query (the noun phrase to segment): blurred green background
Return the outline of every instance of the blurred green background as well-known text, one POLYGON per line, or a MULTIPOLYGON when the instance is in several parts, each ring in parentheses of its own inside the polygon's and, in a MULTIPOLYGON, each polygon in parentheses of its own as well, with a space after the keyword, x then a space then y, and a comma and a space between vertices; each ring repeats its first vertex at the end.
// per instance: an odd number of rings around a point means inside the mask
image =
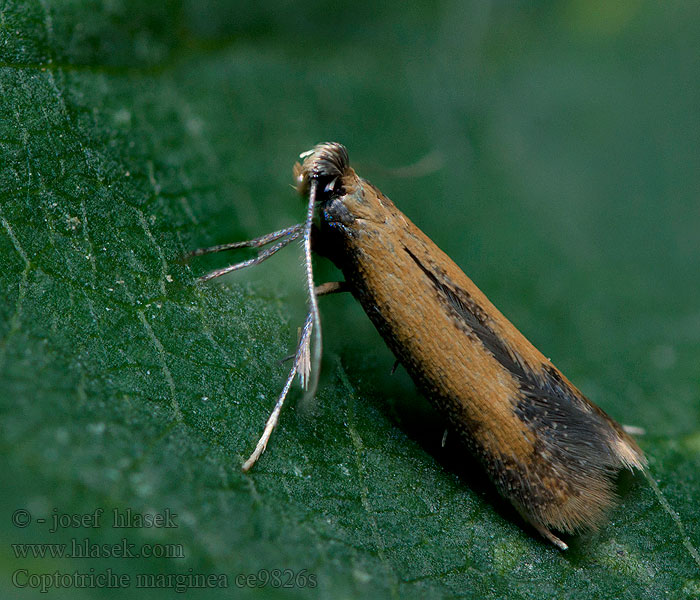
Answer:
MULTIPOLYGON (((2 455, 0 589, 4 598, 166 598, 175 590, 136 588, 139 573, 225 575, 229 588, 189 590, 193 598, 239 597, 330 598, 700 598, 700 391, 698 387, 700 210, 700 13, 696 2, 606 1, 356 3, 64 1, 0 1, 0 451, 2 455), (442 421, 415 392, 405 373, 389 374, 393 359, 352 297, 323 298, 324 364, 316 406, 301 406, 295 389, 265 456, 248 476, 238 470, 257 440, 286 373, 279 360, 292 350, 305 311, 299 249, 291 248, 258 268, 206 286, 193 285, 195 276, 227 262, 220 256, 183 265, 177 259, 191 248, 252 237, 302 220, 304 207, 289 186, 297 154, 327 139, 344 142, 356 169, 381 189, 470 275, 504 313, 589 396, 619 421, 647 429, 640 441, 669 508, 664 508, 643 476, 625 478, 623 500, 603 530, 573 538, 567 554, 545 545, 491 490, 475 467, 441 446, 442 421), (179 558, 109 558, 32 557, 25 543, 69 544, 87 538, 93 543, 166 544, 179 558), (89 514, 96 510, 175 513, 177 527, 118 530, 109 526, 49 528, 53 514, 89 514), (31 574, 102 573, 109 569, 131 579, 121 590, 16 588, 31 574), (20 508, 33 520, 21 528, 11 517, 20 508), (317 587, 301 587, 299 575, 314 574, 317 587), (282 588, 271 581, 275 568, 282 571, 282 588), (236 586, 249 573, 254 585, 236 586)), ((319 282, 338 275, 319 260, 319 282)))

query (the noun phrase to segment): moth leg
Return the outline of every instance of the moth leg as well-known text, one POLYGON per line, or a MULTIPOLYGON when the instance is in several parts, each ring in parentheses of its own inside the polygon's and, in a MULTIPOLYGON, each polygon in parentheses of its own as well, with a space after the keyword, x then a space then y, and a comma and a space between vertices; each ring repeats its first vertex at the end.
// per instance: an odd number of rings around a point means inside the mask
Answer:
POLYGON ((280 230, 266 234, 250 240, 236 242, 224 244, 203 248, 199 248, 189 252, 184 256, 185 260, 196 256, 200 256, 208 254, 242 248, 252 247, 256 248, 266 245, 283 237, 294 234, 299 234, 303 224, 298 224, 293 226, 280 230))
MULTIPOLYGON (((198 278, 198 281, 205 282, 231 272, 259 264, 298 238, 301 232, 298 230, 293 230, 287 237, 270 248, 260 251, 257 257, 236 263, 213 271, 198 278)), ((248 242, 238 242, 239 244, 248 242)))
POLYGON ((537 531, 545 538, 561 550, 568 550, 568 545, 556 536, 542 524, 534 523, 531 522, 537 531))
POLYGON ((337 281, 335 282, 328 282, 315 287, 314 292, 316 296, 330 295, 335 293, 350 292, 350 287, 346 281, 337 281))

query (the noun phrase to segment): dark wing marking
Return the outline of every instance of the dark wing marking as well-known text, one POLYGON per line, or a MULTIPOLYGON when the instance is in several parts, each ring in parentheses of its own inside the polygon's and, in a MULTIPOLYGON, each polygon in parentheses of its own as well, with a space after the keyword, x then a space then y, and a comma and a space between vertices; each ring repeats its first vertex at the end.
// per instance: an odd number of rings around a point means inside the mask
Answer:
POLYGON ((494 331, 489 324, 489 318, 466 290, 453 285, 444 274, 435 272, 423 264, 409 249, 403 247, 410 257, 429 279, 445 307, 449 310, 467 335, 476 336, 484 347, 518 382, 521 392, 513 401, 515 414, 537 435, 536 451, 546 450, 563 462, 575 461, 580 466, 606 471, 618 468, 620 461, 610 447, 614 440, 607 416, 599 410, 595 410, 580 392, 566 383, 556 369, 550 364, 543 364, 541 372, 535 372, 523 363, 516 351, 509 347, 494 331))

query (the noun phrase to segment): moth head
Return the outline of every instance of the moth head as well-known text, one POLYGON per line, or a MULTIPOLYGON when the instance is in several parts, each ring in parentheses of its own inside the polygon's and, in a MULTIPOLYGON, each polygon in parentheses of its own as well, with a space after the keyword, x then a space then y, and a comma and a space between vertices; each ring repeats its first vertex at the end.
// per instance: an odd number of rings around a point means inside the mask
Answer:
POLYGON ((317 182, 317 192, 319 199, 339 194, 342 187, 342 178, 349 168, 349 160, 347 150, 342 144, 335 142, 328 142, 316 145, 313 149, 301 154, 302 163, 297 162, 294 167, 294 173, 297 191, 304 197, 308 196, 312 180, 317 182))

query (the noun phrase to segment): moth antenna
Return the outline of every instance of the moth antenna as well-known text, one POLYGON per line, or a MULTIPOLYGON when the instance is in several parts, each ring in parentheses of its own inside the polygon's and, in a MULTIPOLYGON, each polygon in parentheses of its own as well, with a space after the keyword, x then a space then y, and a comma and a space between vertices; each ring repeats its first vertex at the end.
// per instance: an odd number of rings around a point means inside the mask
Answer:
POLYGON ((305 323, 299 340, 297 352, 294 357, 297 371, 302 389, 306 389, 308 384, 308 380, 311 369, 310 348, 311 330, 313 326, 311 311, 307 315, 305 323))
MULTIPOLYGON (((302 388, 306 390, 304 400, 311 399, 315 394, 317 387, 321 356, 321 343, 322 345, 320 319, 314 281, 311 248, 311 235, 316 197, 317 180, 313 179, 310 184, 309 193, 309 200, 306 220, 301 230, 303 238, 305 266, 309 299, 309 311, 306 318, 291 368, 283 389, 268 420, 254 451, 241 467, 245 473, 255 464, 265 450, 268 442, 278 422, 281 411, 295 376, 298 375, 302 388), (314 339, 313 348, 311 341, 313 334, 314 339)), ((300 233, 296 229, 293 234, 294 238, 300 233)))
POLYGON ((250 470, 264 452, 272 433, 277 425, 282 408, 287 396, 294 378, 297 374, 299 365, 303 361, 301 356, 304 352, 308 352, 308 346, 313 320, 310 312, 306 318, 301 337, 296 351, 295 358, 284 386, 266 423, 263 433, 258 442, 254 451, 242 466, 242 470, 246 472, 250 470))
POLYGON ((311 335, 301 337, 306 340, 306 344, 303 363, 297 364, 300 371, 300 381, 305 391, 303 402, 311 400, 314 396, 317 389, 322 351, 322 340, 320 318, 313 274, 311 237, 318 181, 312 178, 309 189, 309 200, 307 208, 307 217, 304 225, 303 236, 305 263, 309 300, 310 334, 313 334, 313 347, 311 347, 311 335))

